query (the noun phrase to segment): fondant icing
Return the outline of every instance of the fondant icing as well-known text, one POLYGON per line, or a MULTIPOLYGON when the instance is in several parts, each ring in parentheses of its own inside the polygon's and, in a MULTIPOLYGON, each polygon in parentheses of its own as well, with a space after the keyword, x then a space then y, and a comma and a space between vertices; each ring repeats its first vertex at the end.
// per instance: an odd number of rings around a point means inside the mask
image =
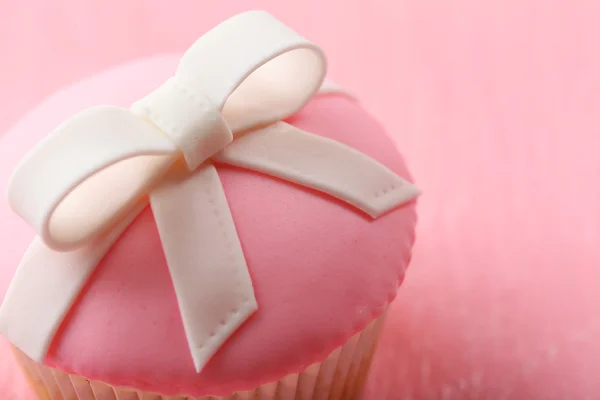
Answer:
MULTIPOLYGON (((377 219, 373 219, 345 203, 317 191, 258 172, 218 163, 217 168, 247 263, 259 309, 217 352, 200 374, 196 373, 189 350, 175 294, 151 208, 145 208, 103 258, 61 325, 49 350, 46 363, 65 371, 112 384, 168 394, 228 394, 235 390, 251 388, 299 370, 322 359, 383 312, 395 294, 409 260, 416 218, 414 201, 406 204, 377 219)), ((109 70, 63 90, 48 99, 0 140, 0 185, 6 187, 10 175, 22 157, 41 139, 64 119, 91 106, 102 104, 128 105, 152 90, 169 77, 179 60, 179 56, 161 56, 135 62, 109 70)), ((286 121, 304 131, 340 142, 373 158, 407 180, 411 179, 403 159, 383 130, 355 101, 343 95, 316 96, 304 109, 286 121)), ((34 236, 34 231, 13 214, 4 198, 0 204, 0 243, 3 259, 0 271, 0 293, 5 293, 21 258, 34 236)))

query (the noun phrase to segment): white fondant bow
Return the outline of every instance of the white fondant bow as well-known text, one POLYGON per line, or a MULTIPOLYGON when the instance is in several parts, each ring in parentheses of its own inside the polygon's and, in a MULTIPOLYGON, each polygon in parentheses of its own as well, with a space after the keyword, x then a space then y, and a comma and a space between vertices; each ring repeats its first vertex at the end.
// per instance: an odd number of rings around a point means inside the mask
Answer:
POLYGON ((305 132, 280 121, 302 108, 320 88, 325 74, 325 58, 322 51, 265 12, 248 12, 227 20, 200 38, 184 55, 174 77, 129 109, 108 106, 89 109, 71 118, 34 149, 18 167, 9 186, 9 202, 14 211, 34 227, 39 234, 23 258, 0 310, 0 331, 31 358, 43 362, 54 335, 93 270, 128 225, 149 202, 155 218, 174 287, 195 367, 199 372, 227 338, 258 308, 253 288, 236 229, 213 160, 261 172, 330 194, 375 217, 417 195, 415 187, 372 159, 340 143, 305 132))

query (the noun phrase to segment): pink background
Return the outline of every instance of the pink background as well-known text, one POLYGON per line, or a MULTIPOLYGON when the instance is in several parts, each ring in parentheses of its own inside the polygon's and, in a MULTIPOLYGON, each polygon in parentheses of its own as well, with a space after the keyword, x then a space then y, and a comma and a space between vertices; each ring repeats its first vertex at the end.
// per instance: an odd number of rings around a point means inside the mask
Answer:
MULTIPOLYGON (((307 0, 300 2, 273 0, 172 1, 103 1, 60 0, 46 1, 0 0, 0 132, 56 88, 121 61, 161 52, 183 51, 204 29, 222 19, 248 8, 265 8, 324 47, 331 59, 330 76, 353 90, 395 136, 425 194, 421 200, 419 234, 413 265, 393 309, 365 396, 368 400, 441 399, 600 399, 600 178, 600 5, 599 1, 505 0, 307 0)), ((7 400, 31 399, 4 343, 0 342, 0 391, 7 400)))

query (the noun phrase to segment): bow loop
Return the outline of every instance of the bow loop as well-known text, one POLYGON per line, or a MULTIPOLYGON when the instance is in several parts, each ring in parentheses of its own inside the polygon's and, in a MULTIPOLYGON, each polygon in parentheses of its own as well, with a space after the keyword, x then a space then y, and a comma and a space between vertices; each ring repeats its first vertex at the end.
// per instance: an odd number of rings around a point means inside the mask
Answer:
POLYGON ((78 114, 60 126, 34 149, 19 165, 11 178, 8 188, 8 200, 13 210, 33 227, 47 246, 59 251, 67 251, 79 248, 93 241, 128 214, 156 179, 165 172, 178 149, 169 139, 152 125, 123 108, 108 106, 90 108, 78 114))
POLYGON ((326 59, 322 50, 266 12, 260 11, 251 11, 239 15, 223 22, 199 38, 183 56, 176 73, 176 77, 186 79, 191 90, 197 93, 203 92, 222 112, 232 131, 237 132, 278 121, 293 115, 309 101, 319 89, 325 77, 326 67, 326 59))

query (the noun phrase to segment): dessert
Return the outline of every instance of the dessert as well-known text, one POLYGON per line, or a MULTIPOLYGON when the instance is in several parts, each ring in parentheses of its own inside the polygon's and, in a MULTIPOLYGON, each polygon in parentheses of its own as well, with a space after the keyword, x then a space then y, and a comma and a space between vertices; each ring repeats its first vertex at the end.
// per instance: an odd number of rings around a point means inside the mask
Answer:
POLYGON ((203 399, 207 396, 271 399, 347 398, 360 388, 388 305, 395 296, 411 254, 416 216, 414 199, 418 194, 403 160, 381 127, 342 89, 325 80, 326 63, 323 51, 265 12, 250 11, 231 18, 206 33, 182 56, 158 56, 117 67, 60 91, 41 104, 0 140, 0 185, 8 188, 8 198, 0 203, 2 267, 0 271, 0 333, 8 339, 42 399, 203 399))

